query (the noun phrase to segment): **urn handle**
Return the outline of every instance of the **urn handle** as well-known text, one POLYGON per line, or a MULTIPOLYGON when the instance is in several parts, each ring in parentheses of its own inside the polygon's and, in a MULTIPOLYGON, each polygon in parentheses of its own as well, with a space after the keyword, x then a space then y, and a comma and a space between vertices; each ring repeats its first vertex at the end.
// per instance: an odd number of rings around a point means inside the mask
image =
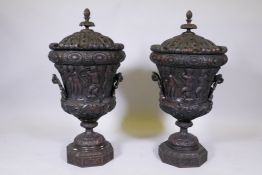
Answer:
POLYGON ((163 95, 166 95, 164 93, 164 89, 162 85, 162 80, 160 76, 157 72, 153 72, 152 75, 152 79, 153 81, 157 81, 158 83, 158 85, 160 89, 160 93, 163 95))
POLYGON ((119 83, 123 81, 123 78, 122 73, 119 73, 115 74, 115 75, 113 79, 113 83, 112 94, 111 92, 112 96, 115 94, 115 91, 118 87, 119 83))
POLYGON ((52 81, 54 84, 58 84, 59 88, 61 91, 62 100, 65 100, 67 96, 66 92, 61 82, 57 77, 56 74, 53 74, 52 81))
POLYGON ((224 79, 223 80, 222 74, 217 74, 219 75, 215 75, 213 82, 212 86, 211 84, 211 89, 208 97, 210 101, 211 99, 212 101, 213 95, 213 93, 216 88, 217 84, 219 84, 223 83, 224 79))

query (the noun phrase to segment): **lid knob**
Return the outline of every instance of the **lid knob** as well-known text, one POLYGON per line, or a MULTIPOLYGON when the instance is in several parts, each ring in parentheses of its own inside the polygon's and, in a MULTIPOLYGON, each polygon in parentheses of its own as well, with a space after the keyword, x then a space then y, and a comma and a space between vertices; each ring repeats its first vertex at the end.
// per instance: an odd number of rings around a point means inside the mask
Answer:
POLYGON ((94 23, 89 21, 90 17, 90 10, 87 8, 85 9, 83 15, 84 13, 84 17, 85 21, 81 22, 80 25, 80 26, 84 26, 88 29, 90 27, 95 26, 94 23))
POLYGON ((191 24, 193 14, 192 13, 189 9, 186 14, 187 20, 186 18, 187 24, 185 24, 181 25, 181 29, 187 29, 187 32, 191 32, 191 29, 197 29, 197 26, 195 24, 191 24))

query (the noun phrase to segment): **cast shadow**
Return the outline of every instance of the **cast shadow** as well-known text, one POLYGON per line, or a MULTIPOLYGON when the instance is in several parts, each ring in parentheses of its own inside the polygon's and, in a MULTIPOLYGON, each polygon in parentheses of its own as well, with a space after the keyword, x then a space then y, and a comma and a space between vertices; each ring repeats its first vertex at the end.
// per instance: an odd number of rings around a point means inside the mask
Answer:
POLYGON ((153 82, 151 78, 152 71, 143 69, 134 69, 124 74, 124 80, 120 87, 123 94, 127 101, 127 111, 123 118, 121 126, 122 130, 127 134, 131 136, 138 137, 149 137, 156 136, 162 133, 164 129, 162 118, 159 116, 160 112, 159 104, 158 100, 159 96, 159 89, 157 83, 153 82))

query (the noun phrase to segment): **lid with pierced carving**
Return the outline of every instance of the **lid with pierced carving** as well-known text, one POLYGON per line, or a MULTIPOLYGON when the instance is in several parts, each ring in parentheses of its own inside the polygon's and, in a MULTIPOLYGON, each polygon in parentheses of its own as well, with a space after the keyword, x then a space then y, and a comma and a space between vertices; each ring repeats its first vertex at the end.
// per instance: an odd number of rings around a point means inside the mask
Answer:
POLYGON ((66 37, 61 41, 58 43, 51 43, 49 47, 53 50, 81 50, 85 51, 100 50, 122 50, 124 47, 124 45, 119 43, 114 43, 114 41, 108 37, 101 34, 90 29, 90 27, 94 26, 94 23, 89 21, 90 17, 90 13, 89 9, 85 9, 84 11, 84 15, 85 21, 81 22, 79 26, 83 26, 86 28, 78 32, 74 33, 71 35, 66 37))
POLYGON ((196 25, 191 23, 192 13, 191 11, 188 11, 186 15, 187 19, 187 24, 185 24, 181 25, 181 29, 185 29, 187 30, 180 35, 179 35, 165 41, 160 45, 152 45, 151 48, 152 51, 161 53, 180 54, 223 54, 227 52, 227 48, 223 46, 219 46, 215 45, 212 41, 206 39, 198 35, 191 31, 191 29, 196 29, 197 27, 196 25))

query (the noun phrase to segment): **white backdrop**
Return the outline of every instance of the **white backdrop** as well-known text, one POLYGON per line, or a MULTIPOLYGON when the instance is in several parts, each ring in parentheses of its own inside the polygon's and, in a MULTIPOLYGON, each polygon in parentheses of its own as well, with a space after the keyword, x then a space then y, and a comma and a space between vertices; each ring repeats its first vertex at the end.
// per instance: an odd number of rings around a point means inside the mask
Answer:
POLYGON ((262 34, 262 1, 256 0, 189 0, 185 1, 181 0, 81 0, 68 1, 62 0, 0 0, 0 48, 1 52, 0 111, 0 174, 7 175, 18 174, 64 174, 134 174, 140 175, 149 174, 211 174, 215 175, 240 174, 261 174, 262 154, 261 102, 262 92, 261 46, 262 34), (78 120, 64 112, 60 106, 60 94, 57 86, 51 84, 51 75, 56 71, 53 65, 48 59, 49 43, 58 42, 66 36, 81 29, 78 25, 83 19, 82 11, 87 7, 91 10, 91 19, 96 25, 94 30, 110 37, 116 42, 124 43, 127 57, 121 66, 119 71, 123 72, 124 80, 117 92, 117 106, 112 112, 101 118, 96 131, 100 132, 112 143, 115 150, 115 159, 102 167, 87 168, 83 169, 66 164, 65 148, 82 129, 78 120), (189 130, 196 135, 209 152, 208 161, 201 168, 180 169, 161 163, 157 153, 158 144, 166 140, 169 134, 178 130, 174 124, 175 120, 170 116, 158 110, 158 86, 150 80, 150 72, 156 69, 155 65, 149 61, 150 45, 159 44, 163 41, 176 35, 181 34, 180 25, 185 23, 185 13, 189 8, 193 13, 193 23, 197 24, 198 28, 195 32, 219 45, 227 46, 229 62, 221 69, 225 82, 217 87, 214 96, 214 106, 212 111, 205 116, 195 120, 194 126, 189 130), (164 129, 156 135, 149 137, 138 137, 132 136, 123 130, 121 124, 130 106, 136 103, 150 107, 158 113, 164 129), (137 92, 141 92, 145 96, 129 99, 137 92), (126 89, 136 82, 138 87, 126 89), (134 74, 138 70, 138 75, 134 74))

